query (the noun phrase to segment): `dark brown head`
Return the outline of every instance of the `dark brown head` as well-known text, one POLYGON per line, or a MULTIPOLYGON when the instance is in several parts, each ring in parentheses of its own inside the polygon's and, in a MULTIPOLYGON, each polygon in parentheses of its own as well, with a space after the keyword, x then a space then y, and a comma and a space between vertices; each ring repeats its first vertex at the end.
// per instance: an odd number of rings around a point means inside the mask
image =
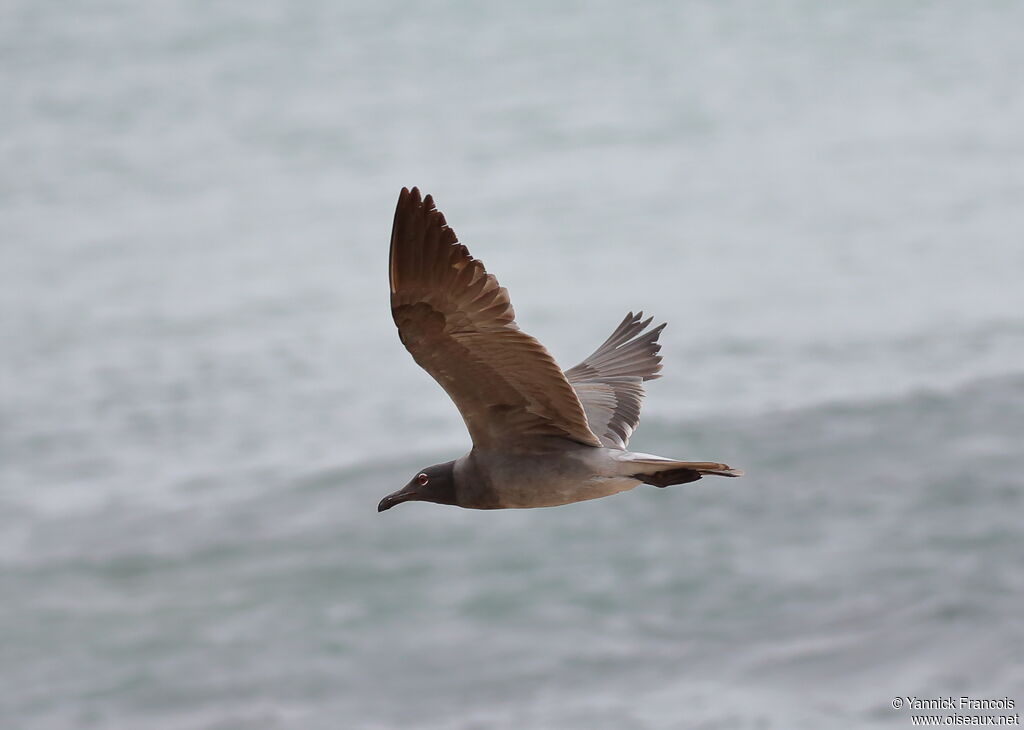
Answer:
POLYGON ((452 505, 456 504, 454 468, 454 461, 427 467, 416 474, 402 489, 383 498, 378 506, 378 512, 382 512, 400 503, 408 501, 424 501, 452 505))

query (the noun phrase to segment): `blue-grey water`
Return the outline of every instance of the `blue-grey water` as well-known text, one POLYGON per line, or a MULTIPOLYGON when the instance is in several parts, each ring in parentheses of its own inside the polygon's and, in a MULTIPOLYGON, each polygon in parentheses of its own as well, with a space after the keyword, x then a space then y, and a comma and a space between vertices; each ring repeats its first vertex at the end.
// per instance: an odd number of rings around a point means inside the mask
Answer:
POLYGON ((481 728, 908 728, 909 712, 890 707, 895 695, 1009 697, 1024 704, 1024 417, 1024 5, 1013 3, 417 3, 8 2, 0 10, 0 728, 160 729, 481 728), (546 343, 565 368, 583 358, 631 308, 666 319, 664 378, 652 383, 635 449, 737 464, 747 477, 656 489, 551 510, 483 512, 412 503, 378 516, 375 503, 426 464, 457 457, 469 443, 456 409, 401 347, 389 315, 385 264, 391 215, 401 185, 432 191, 458 234, 511 291, 522 327, 546 343))

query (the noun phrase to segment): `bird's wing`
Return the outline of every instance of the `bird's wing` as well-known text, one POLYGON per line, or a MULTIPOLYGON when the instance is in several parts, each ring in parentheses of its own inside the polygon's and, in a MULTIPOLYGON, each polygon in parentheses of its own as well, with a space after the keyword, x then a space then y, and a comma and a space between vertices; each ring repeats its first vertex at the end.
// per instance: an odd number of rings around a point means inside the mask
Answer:
POLYGON ((591 431, 579 399, 550 354, 537 340, 518 329, 508 294, 458 240, 429 195, 422 201, 418 189, 402 190, 397 206, 391 239, 390 260, 391 309, 401 340, 417 362, 443 387, 458 407, 475 445, 514 448, 538 437, 555 436, 598 447, 602 444, 591 431))
POLYGON ((659 377, 661 367, 660 346, 657 341, 665 323, 644 333, 652 318, 642 320, 643 312, 634 315, 631 311, 607 340, 592 354, 565 374, 581 401, 591 430, 597 434, 604 445, 612 448, 625 449, 639 421, 641 404, 644 393, 643 382, 659 377))

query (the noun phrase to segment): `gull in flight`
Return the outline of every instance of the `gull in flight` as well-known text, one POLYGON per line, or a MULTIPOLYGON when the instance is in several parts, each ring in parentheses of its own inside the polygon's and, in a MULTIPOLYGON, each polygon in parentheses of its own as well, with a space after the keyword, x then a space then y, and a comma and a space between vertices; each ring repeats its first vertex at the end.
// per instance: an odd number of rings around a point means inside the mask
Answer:
POLYGON ((390 250, 391 311, 402 341, 417 363, 441 385, 459 409, 472 440, 472 450, 461 458, 420 469, 405 487, 381 499, 378 512, 408 501, 424 501, 476 509, 530 508, 556 506, 613 495, 643 483, 663 487, 695 481, 706 475, 737 477, 743 472, 722 463, 681 461, 627 450, 628 440, 638 424, 644 381, 659 377, 661 359, 657 341, 665 325, 647 329, 652 320, 630 312, 596 352, 564 373, 541 343, 518 328, 507 291, 460 242, 429 194, 423 199, 416 187, 401 190, 393 223, 390 250))

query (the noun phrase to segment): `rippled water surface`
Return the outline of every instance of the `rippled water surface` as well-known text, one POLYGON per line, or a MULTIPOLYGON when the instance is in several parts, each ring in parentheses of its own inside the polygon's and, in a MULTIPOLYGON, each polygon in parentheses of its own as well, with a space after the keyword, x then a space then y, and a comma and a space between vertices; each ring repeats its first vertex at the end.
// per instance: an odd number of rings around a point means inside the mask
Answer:
POLYGON ((889 704, 896 695, 1024 698, 1024 288, 1023 8, 1009 3, 672 3, 478 6, 470 3, 13 3, 0 9, 0 514, 0 726, 7 728, 435 728, 904 728, 910 717, 889 704), (415 503, 378 515, 375 503, 423 465, 459 456, 469 442, 454 406, 401 348, 387 309, 386 243, 399 187, 414 184, 434 194, 458 234, 511 291, 520 323, 568 367, 590 352, 631 308, 666 319, 664 378, 652 383, 635 449, 732 463, 748 470, 744 480, 713 480, 548 510, 482 513, 415 503))

